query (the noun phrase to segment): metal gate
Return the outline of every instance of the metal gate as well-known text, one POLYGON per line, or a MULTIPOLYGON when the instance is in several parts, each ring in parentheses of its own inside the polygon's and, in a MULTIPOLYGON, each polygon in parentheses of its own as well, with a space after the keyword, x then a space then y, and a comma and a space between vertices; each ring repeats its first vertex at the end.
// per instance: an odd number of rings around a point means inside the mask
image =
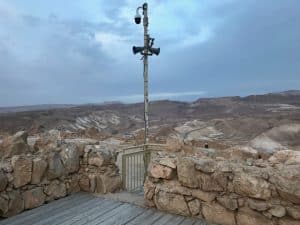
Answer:
POLYGON ((156 151, 160 151, 159 147, 165 145, 153 144, 148 144, 147 146, 143 145, 130 147, 123 149, 122 160, 122 181, 123 189, 130 192, 143 192, 143 186, 145 179, 147 175, 147 170, 150 160, 152 152, 156 151))

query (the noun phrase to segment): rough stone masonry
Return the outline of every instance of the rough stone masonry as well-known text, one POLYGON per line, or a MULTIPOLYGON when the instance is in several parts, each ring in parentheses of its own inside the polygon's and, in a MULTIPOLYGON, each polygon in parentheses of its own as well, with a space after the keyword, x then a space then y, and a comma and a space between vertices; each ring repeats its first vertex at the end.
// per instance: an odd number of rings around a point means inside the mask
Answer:
POLYGON ((25 210, 34 208, 43 204, 66 196, 74 192, 83 191, 101 193, 114 192, 120 188, 120 178, 118 169, 115 163, 116 159, 116 153, 108 146, 91 143, 67 143, 51 132, 32 147, 27 144, 27 132, 19 132, 13 136, 8 138, 1 144, 0 153, 0 217, 9 217, 17 214, 25 210))
POLYGON ((212 158, 206 157, 185 156, 173 153, 161 153, 154 157, 149 166, 147 179, 144 186, 144 193, 147 204, 158 209, 186 216, 190 216, 198 218, 204 218, 208 223, 223 225, 300 225, 300 152, 287 150, 277 152, 267 160, 257 159, 244 161, 242 160, 226 160, 221 157, 212 158))

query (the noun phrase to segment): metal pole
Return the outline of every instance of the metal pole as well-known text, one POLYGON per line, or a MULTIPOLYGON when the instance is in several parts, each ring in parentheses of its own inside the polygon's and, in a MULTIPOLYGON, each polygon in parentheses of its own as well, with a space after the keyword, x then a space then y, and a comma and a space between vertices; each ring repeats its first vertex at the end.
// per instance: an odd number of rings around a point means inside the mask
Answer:
POLYGON ((148 25, 148 7, 147 3, 144 3, 143 6, 143 10, 144 16, 143 20, 144 32, 144 42, 145 52, 143 60, 144 66, 144 72, 143 77, 144 75, 144 121, 145 125, 144 138, 144 144, 147 146, 149 140, 148 137, 149 124, 148 117, 148 106, 149 102, 148 97, 148 52, 149 44, 148 25))
POLYGON ((147 3, 143 3, 143 10, 144 18, 143 16, 144 36, 144 56, 143 60, 144 66, 144 74, 143 72, 144 80, 144 121, 145 125, 144 132, 144 169, 145 167, 144 174, 144 182, 145 180, 147 175, 148 163, 149 152, 148 151, 148 131, 149 127, 148 116, 148 51, 149 45, 148 24, 148 7, 147 3))

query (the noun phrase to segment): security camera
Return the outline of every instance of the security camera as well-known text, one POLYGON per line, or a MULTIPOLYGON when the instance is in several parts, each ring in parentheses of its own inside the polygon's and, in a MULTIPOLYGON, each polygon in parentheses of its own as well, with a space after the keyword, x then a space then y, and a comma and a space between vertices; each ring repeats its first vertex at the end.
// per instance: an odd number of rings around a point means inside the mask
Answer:
POLYGON ((141 16, 138 14, 136 14, 135 19, 134 17, 135 21, 136 24, 140 24, 141 22, 141 16))

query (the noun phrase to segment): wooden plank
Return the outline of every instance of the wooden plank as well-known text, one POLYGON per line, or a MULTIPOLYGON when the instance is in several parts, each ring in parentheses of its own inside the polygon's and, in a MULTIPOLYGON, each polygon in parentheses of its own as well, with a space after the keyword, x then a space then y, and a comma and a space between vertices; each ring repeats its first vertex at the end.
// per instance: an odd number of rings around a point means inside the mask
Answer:
POLYGON ((82 202, 76 205, 73 205, 73 207, 67 208, 64 210, 62 210, 54 215, 48 216, 50 215, 44 215, 39 221, 34 224, 39 225, 46 225, 61 220, 63 217, 73 213, 80 213, 82 209, 90 204, 92 204, 99 200, 96 198, 94 198, 87 201, 82 202))
POLYGON ((112 225, 117 224, 121 225, 125 224, 129 221, 141 214, 147 209, 143 208, 134 205, 128 204, 127 205, 127 209, 123 211, 120 211, 117 215, 99 223, 97 223, 98 225, 102 224, 103 225, 112 225))
MULTIPOLYGON (((90 205, 91 206, 87 209, 86 209, 78 214, 74 215, 72 215, 69 217, 64 217, 66 218, 58 222, 57 224, 61 225, 65 225, 74 224, 84 218, 85 218, 91 214, 100 214, 103 212, 109 211, 110 210, 115 207, 115 203, 111 201, 103 199, 105 200, 103 200, 98 201, 96 204, 90 205)), ((57 223, 53 223, 51 223, 54 225, 57 223)), ((119 204, 121 204, 120 202, 119 204)))
POLYGON ((186 218, 179 224, 182 225, 192 225, 197 221, 195 219, 191 218, 186 218))
POLYGON ((72 224, 73 225, 89 224, 97 218, 100 217, 105 214, 122 205, 124 204, 120 202, 117 202, 111 201, 112 205, 109 206, 104 209, 97 211, 93 211, 93 210, 88 212, 86 216, 79 218, 81 219, 77 221, 72 224))
POLYGON ((15 222, 19 222, 22 220, 23 222, 25 217, 38 213, 37 212, 43 211, 43 212, 51 210, 51 209, 59 207, 65 204, 66 202, 72 200, 70 199, 78 198, 77 195, 71 195, 66 197, 41 206, 37 208, 22 212, 22 213, 12 217, 5 219, 6 222, 9 222, 13 220, 15 222))
POLYGON ((143 213, 131 220, 126 223, 126 225, 138 225, 143 224, 146 220, 147 222, 147 218, 149 218, 149 217, 154 215, 155 212, 153 210, 149 209, 147 209, 147 210, 143 212, 143 213))
POLYGON ((193 225, 210 225, 203 220, 199 219, 197 220, 196 221, 193 225))
POLYGON ((44 225, 48 224, 55 225, 81 225, 85 224, 94 225, 141 225, 139 224, 148 225, 209 225, 200 219, 187 218, 182 216, 166 213, 153 209, 145 208, 127 203, 123 203, 118 201, 101 198, 98 198, 90 194, 84 193, 79 193, 44 205, 40 207, 20 214, 11 218, 0 221, 0 225, 44 225))
POLYGON ((96 215, 98 216, 93 219, 95 220, 92 220, 87 224, 91 225, 95 225, 112 217, 119 213, 121 211, 126 210, 127 206, 128 208, 127 203, 126 205, 125 203, 121 205, 106 213, 102 215, 96 215))
POLYGON ((153 224, 158 220, 165 215, 165 214, 159 211, 155 210, 153 210, 153 214, 150 215, 145 218, 142 224, 145 225, 151 225, 153 224))
POLYGON ((173 215, 175 216, 173 217, 166 223, 164 224, 167 225, 179 225, 185 218, 185 217, 173 215))
POLYGON ((20 224, 25 225, 30 225, 34 222, 39 220, 42 214, 43 215, 50 215, 65 209, 65 208, 70 207, 82 201, 85 201, 93 198, 93 196, 83 193, 85 194, 75 194, 52 202, 47 204, 45 204, 37 208, 29 210, 17 215, 4 220, 0 224, 7 225, 7 224, 12 225, 16 225, 20 224))
POLYGON ((163 216, 156 221, 154 221, 156 222, 152 224, 154 225, 158 225, 165 224, 175 216, 176 215, 168 214, 164 214, 163 216))

